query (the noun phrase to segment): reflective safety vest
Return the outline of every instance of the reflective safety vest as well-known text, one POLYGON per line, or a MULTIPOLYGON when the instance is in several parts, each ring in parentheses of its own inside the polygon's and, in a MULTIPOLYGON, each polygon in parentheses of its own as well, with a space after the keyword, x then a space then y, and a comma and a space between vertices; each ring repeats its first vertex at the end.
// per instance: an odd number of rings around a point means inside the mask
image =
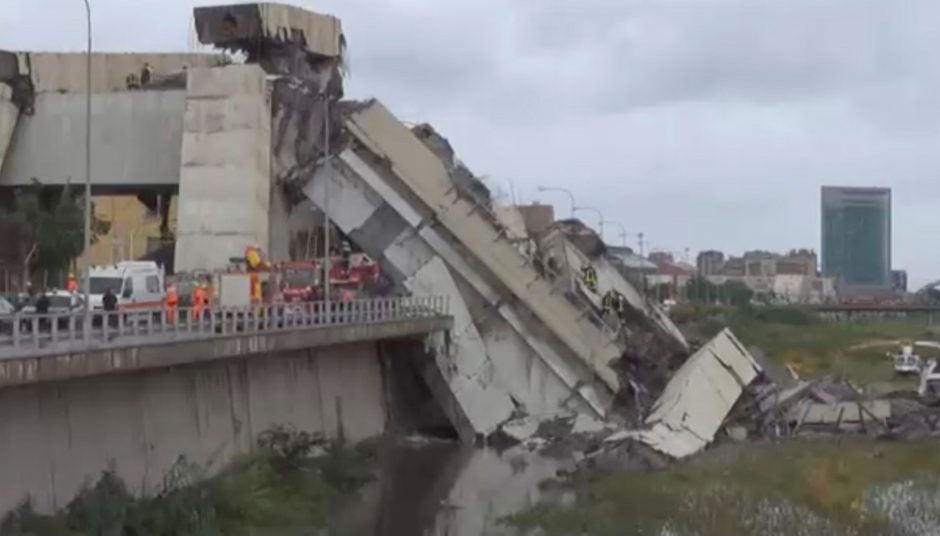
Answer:
POLYGON ((605 293, 602 299, 602 308, 606 311, 612 311, 616 305, 617 299, 613 291, 609 291, 605 293))
POLYGON ((74 278, 69 278, 67 282, 67 290, 70 292, 77 292, 79 287, 78 281, 74 278))
POLYGON ((582 277, 584 282, 592 291, 596 290, 597 284, 597 275, 595 270, 591 266, 587 266, 582 269, 582 277))
POLYGON ((166 306, 169 308, 174 308, 179 304, 179 300, 176 288, 173 284, 166 289, 166 306))

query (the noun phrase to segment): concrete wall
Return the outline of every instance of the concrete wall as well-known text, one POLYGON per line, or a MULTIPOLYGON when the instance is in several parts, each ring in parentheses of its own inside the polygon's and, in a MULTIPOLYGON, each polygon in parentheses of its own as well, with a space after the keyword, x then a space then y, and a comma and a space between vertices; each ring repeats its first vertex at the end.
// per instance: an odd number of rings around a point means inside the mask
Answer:
POLYGON ((177 271, 225 268, 229 258, 243 256, 245 247, 253 243, 268 251, 269 241, 269 217, 271 186, 271 106, 264 72, 256 65, 232 65, 225 68, 190 69, 180 174, 178 227, 175 262, 177 271))
POLYGON ((12 91, 9 86, 0 83, 0 170, 2 170, 9 144, 10 144, 19 113, 18 109, 11 101, 12 95, 12 91))
MULTIPOLYGON (((97 93, 123 91, 127 89, 126 79, 129 74, 139 75, 145 63, 149 63, 153 70, 155 79, 170 73, 176 73, 186 69, 218 65, 222 56, 214 54, 182 53, 95 53, 92 57, 92 91, 97 93)), ((36 92, 41 93, 73 93, 84 94, 86 87, 86 57, 84 53, 29 52, 19 54, 20 74, 29 74, 36 92)))
POLYGON ((135 490, 153 490, 181 455, 196 463, 213 462, 216 468, 234 455, 251 449, 258 434, 273 425, 286 424, 335 438, 341 426, 347 439, 355 441, 382 434, 385 428, 385 398, 375 343, 362 343, 305 351, 300 351, 196 365, 10 388, 0 390, 0 459, 4 460, 0 477, 0 512, 13 507, 29 492, 42 510, 66 505, 87 478, 95 478, 111 463, 135 490))
MULTIPOLYGON (((94 95, 92 102, 92 179, 94 184, 117 185, 176 185, 180 171, 180 155, 186 94, 183 90, 164 91, 128 91, 94 95)), ((64 184, 71 179, 73 183, 84 181, 86 98, 80 93, 44 93, 36 96, 34 116, 22 115, 14 132, 7 160, 0 171, 0 186, 26 185, 34 177, 46 184, 64 184)))

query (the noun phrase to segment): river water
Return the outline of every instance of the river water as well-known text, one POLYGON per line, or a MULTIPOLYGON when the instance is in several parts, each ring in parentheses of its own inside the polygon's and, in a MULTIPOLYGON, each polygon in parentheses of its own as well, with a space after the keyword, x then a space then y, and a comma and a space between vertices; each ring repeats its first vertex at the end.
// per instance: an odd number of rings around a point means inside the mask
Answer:
POLYGON ((360 501, 343 514, 332 533, 344 535, 486 536, 510 536, 518 533, 501 521, 504 517, 536 505, 542 497, 539 484, 554 477, 561 463, 518 448, 501 452, 486 448, 472 448, 448 442, 417 440, 384 445, 379 449, 376 479, 360 491, 360 501))

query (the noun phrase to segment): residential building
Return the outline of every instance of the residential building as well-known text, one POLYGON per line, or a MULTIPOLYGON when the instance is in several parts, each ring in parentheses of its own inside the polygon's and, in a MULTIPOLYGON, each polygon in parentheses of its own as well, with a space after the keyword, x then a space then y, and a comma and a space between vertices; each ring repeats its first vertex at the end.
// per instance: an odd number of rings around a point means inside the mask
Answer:
POLYGON ((707 276, 717 275, 721 273, 725 263, 725 255, 721 251, 713 250, 707 250, 699 253, 696 260, 698 275, 707 276))
POLYGON ((891 288, 891 190, 887 188, 868 188, 823 186, 821 192, 821 211, 822 271, 824 276, 838 278, 840 290, 878 290, 891 288))
MULTIPOLYGON (((161 221, 159 210, 152 210, 138 200, 136 196, 109 196, 94 198, 96 217, 110 224, 109 232, 102 236, 97 237, 96 243, 91 246, 90 253, 91 262, 96 265, 109 264, 125 260, 135 260, 161 247, 160 225, 161 221)), ((171 229, 175 225, 175 197, 170 207, 170 221, 171 229)))

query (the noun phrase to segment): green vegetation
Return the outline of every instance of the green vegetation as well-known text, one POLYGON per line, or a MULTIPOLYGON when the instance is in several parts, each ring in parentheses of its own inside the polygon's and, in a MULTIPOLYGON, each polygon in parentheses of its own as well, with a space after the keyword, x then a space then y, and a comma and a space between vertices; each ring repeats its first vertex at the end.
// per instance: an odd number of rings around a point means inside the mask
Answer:
MULTIPOLYGON (((71 262, 81 254, 84 248, 84 193, 82 189, 67 185, 61 188, 44 186, 35 180, 32 185, 14 190, 12 205, 0 209, 0 218, 13 222, 20 231, 23 251, 19 252, 22 259, 27 259, 30 272, 44 271, 65 271, 71 262)), ((109 232, 111 223, 92 218, 92 241, 109 232)), ((91 214, 95 214, 93 202, 91 214)))
MULTIPOLYGON (((849 322, 824 321, 810 312, 789 308, 759 307, 722 307, 697 305, 677 308, 671 313, 683 329, 700 339, 708 338, 727 325, 746 345, 760 348, 771 358, 783 364, 789 364, 802 375, 809 377, 828 374, 844 377, 862 384, 893 381, 893 370, 885 356, 885 352, 897 350, 897 340, 938 339, 940 332, 927 326, 923 318, 897 319, 872 319, 849 322)), ((928 350, 917 349, 924 356, 934 355, 928 350)))
POLYGON ((256 453, 239 457, 213 477, 205 478, 203 469, 181 460, 167 476, 161 490, 152 495, 136 498, 112 470, 105 472, 96 483, 87 486, 62 510, 52 515, 38 515, 28 500, 0 521, 0 534, 13 536, 106 535, 142 536, 283 534, 309 534, 311 530, 326 526, 332 512, 370 478, 368 471, 369 453, 364 450, 353 450, 330 444, 318 437, 277 427, 261 435, 256 453))
MULTIPOLYGON (((822 443, 790 442, 779 444, 727 445, 660 472, 604 475, 578 486, 568 482, 581 498, 569 507, 544 504, 511 517, 506 522, 525 530, 541 527, 548 534, 587 534, 596 536, 630 534, 660 534, 662 527, 670 527, 674 533, 707 536, 731 536, 757 533, 818 534, 846 533, 872 536, 890 534, 888 513, 873 504, 871 494, 889 484, 912 480, 927 482, 940 478, 940 459, 936 455, 936 443, 822 443), (784 525, 768 532, 755 530, 772 522, 784 525), (773 504, 772 514, 765 516, 761 508, 773 504)), ((910 512, 905 515, 931 515, 924 512, 910 512)))

